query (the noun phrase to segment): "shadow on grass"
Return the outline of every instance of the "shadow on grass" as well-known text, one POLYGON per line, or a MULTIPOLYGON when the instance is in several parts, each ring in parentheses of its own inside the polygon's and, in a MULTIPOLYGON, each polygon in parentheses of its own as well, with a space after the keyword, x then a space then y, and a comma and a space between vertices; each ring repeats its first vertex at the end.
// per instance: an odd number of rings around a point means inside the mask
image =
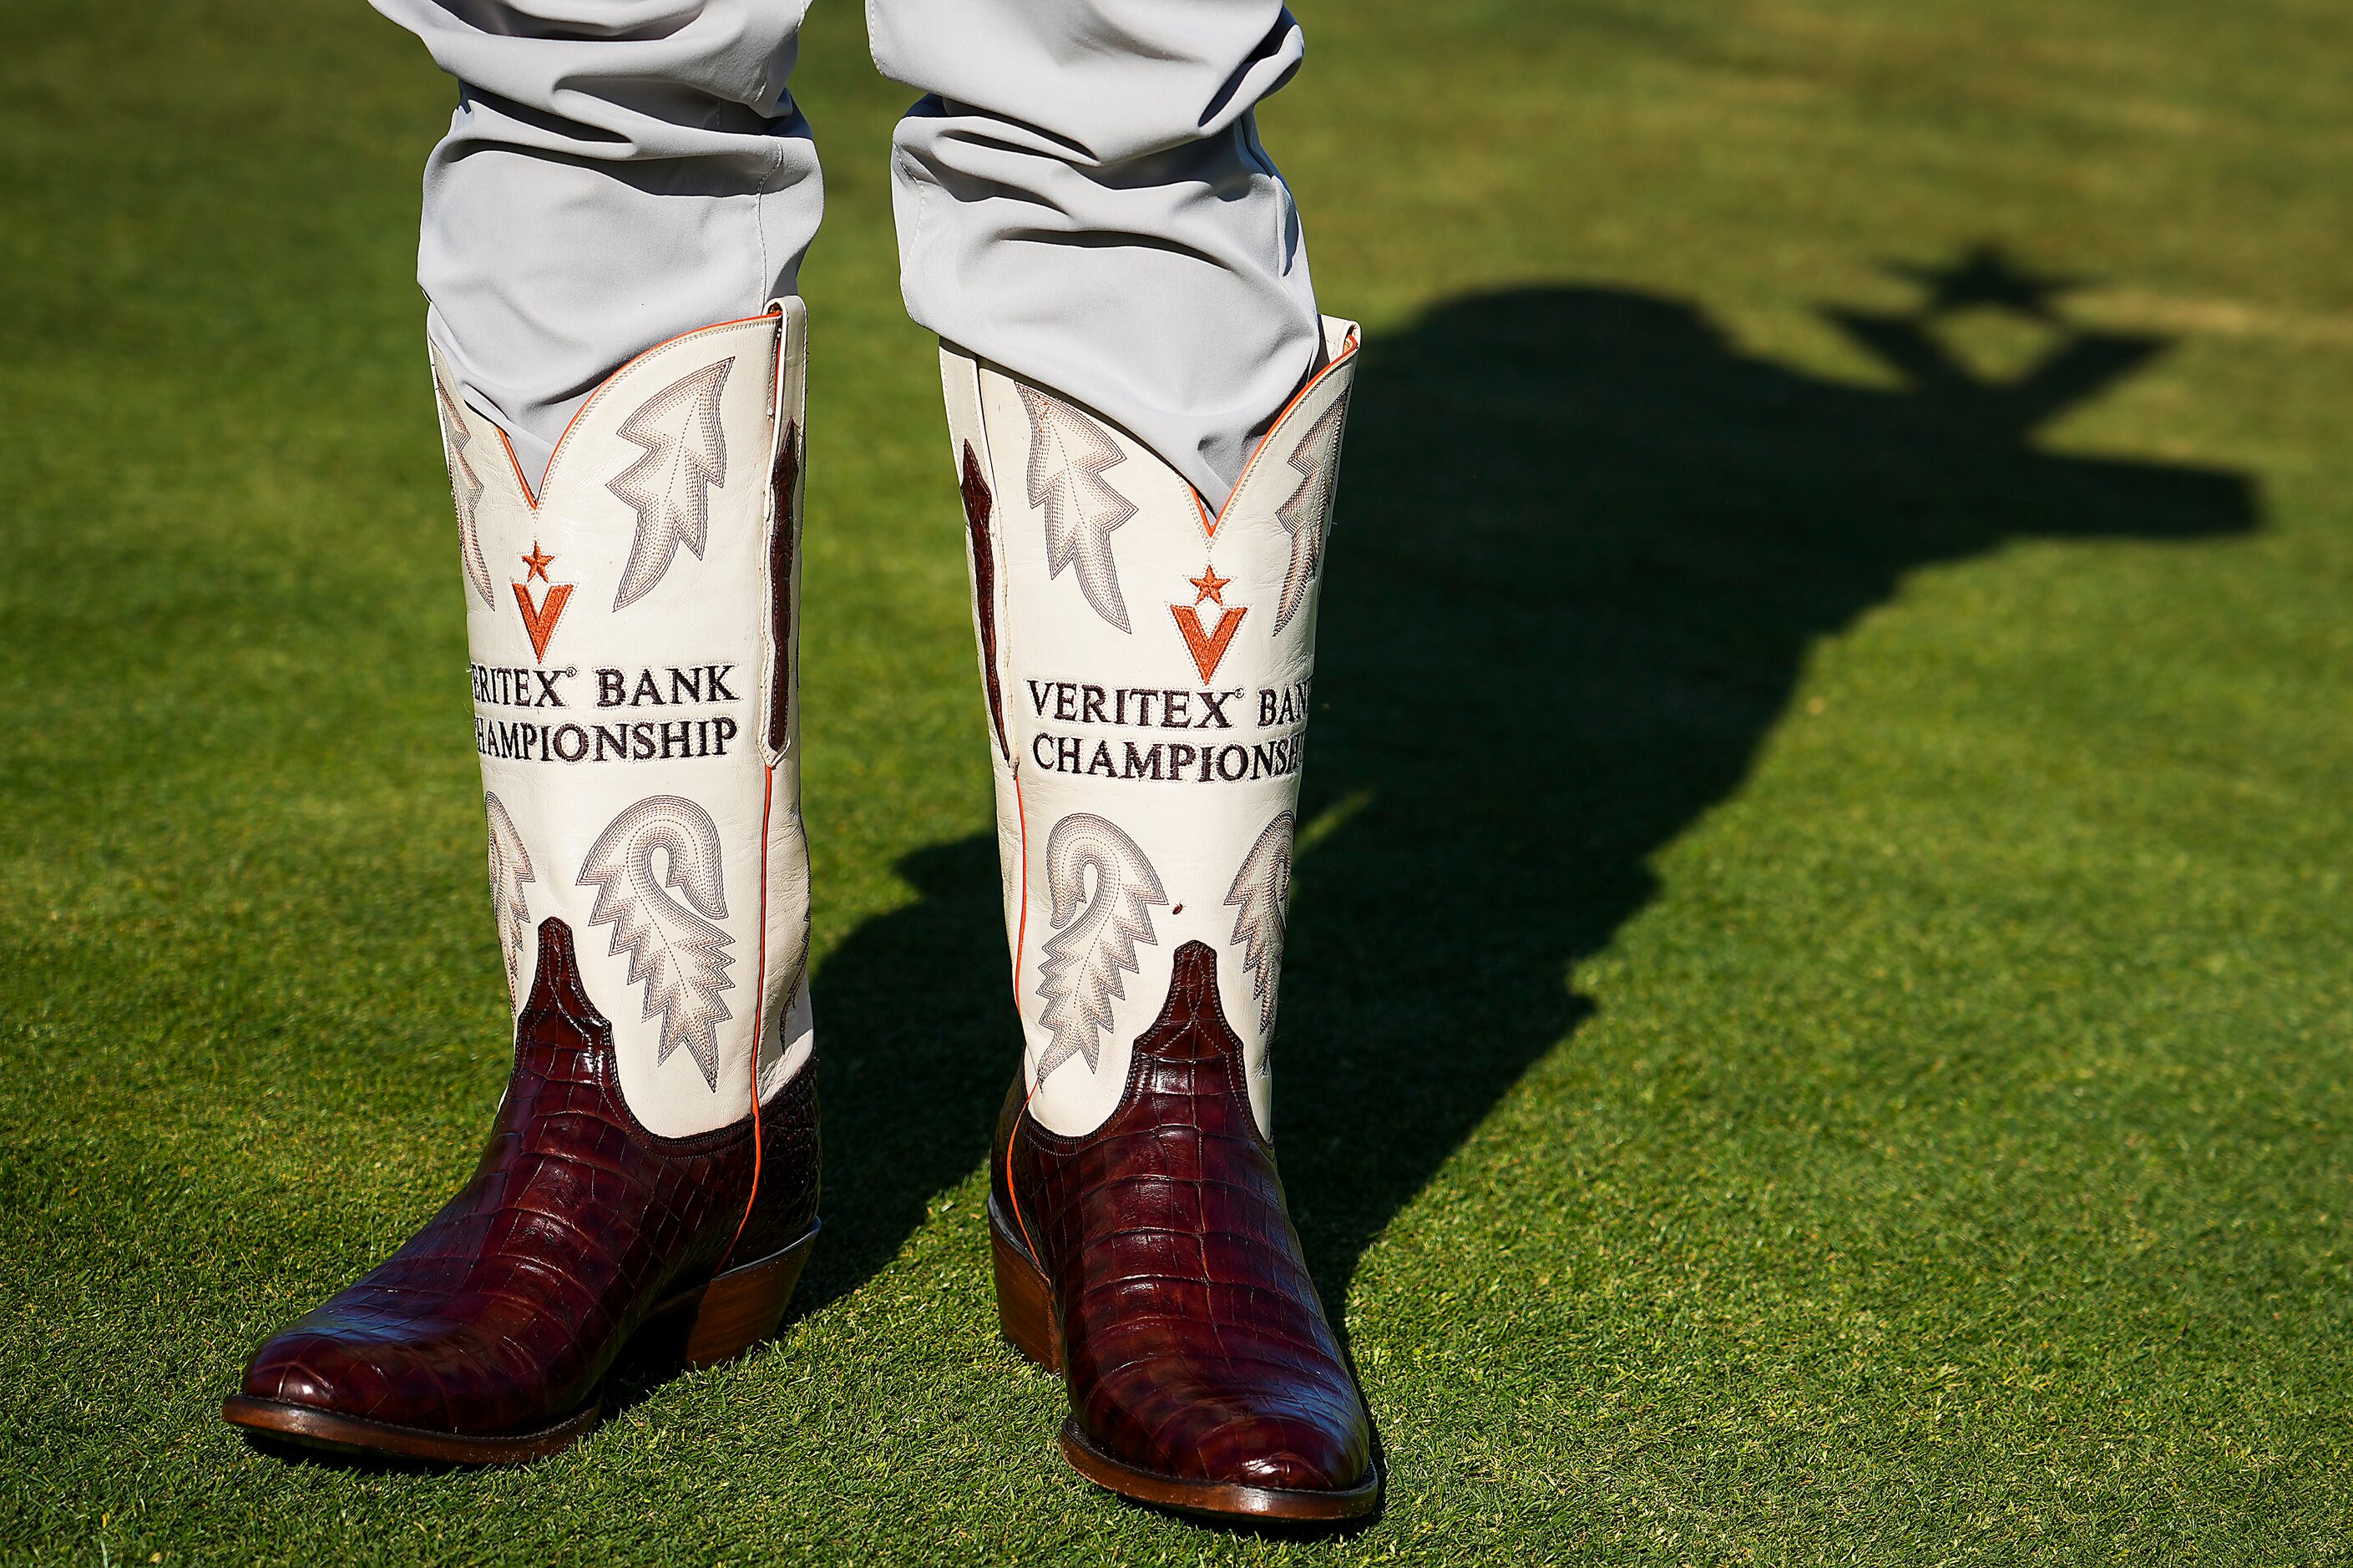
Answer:
MULTIPOLYGON (((1895 391, 1820 378, 1739 353, 1700 310, 1675 300, 1609 289, 1535 288, 1453 300, 1365 350, 1319 631, 1319 684, 1278 1045, 1278 1144, 1312 1267, 1328 1294, 1342 1292, 1364 1250, 1526 1070, 1588 1012, 1566 978, 1652 897, 1651 857, 1740 787, 1816 644, 1890 599, 1906 574, 2030 538, 2195 540, 2251 531, 2258 514, 2248 481, 2226 471, 2042 452, 2036 432, 2146 364, 2164 340, 2077 329, 2052 302, 2057 288, 1983 248, 1947 267, 1912 270, 1930 297, 1912 313, 1825 310, 1825 318, 1902 380, 1895 391), (2014 379, 1980 379, 1940 343, 1941 319, 1977 307, 2042 321, 2052 339, 2045 358, 2014 379)), ((981 837, 919 850, 901 866, 920 900, 853 932, 816 978, 825 1026, 828 1237, 804 1286, 808 1309, 852 1289, 898 1253, 935 1194, 973 1173, 1020 1047, 1008 1008, 993 838, 981 837)))

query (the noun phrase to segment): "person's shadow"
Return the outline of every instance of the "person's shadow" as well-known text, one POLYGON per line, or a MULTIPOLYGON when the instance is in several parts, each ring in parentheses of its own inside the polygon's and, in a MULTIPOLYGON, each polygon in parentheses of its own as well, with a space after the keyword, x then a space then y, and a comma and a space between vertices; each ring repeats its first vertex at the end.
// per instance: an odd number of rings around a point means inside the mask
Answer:
MULTIPOLYGON (((1652 896, 1652 856, 1741 786, 1816 644, 1888 600, 1908 572, 2036 537, 2196 540, 2251 531, 2258 508, 2242 476, 2175 465, 2053 455, 2033 444, 2055 416, 2106 391, 2165 347, 2161 340, 2076 329, 2052 304, 2056 289, 1986 249, 1918 274, 1932 298, 1910 314, 1825 313, 1902 380, 1897 391, 1824 379, 1743 354, 1693 305, 1620 289, 1535 287, 1448 300, 1398 335, 1370 338, 1356 388, 1320 626, 1319 668, 1276 1057, 1277 1148, 1316 1278, 1335 1306, 1366 1248, 1536 1058, 1567 1037, 1588 1009, 1567 979, 1652 896), (2052 345, 2022 376, 1986 380, 1940 346, 1941 317, 1974 306, 2040 320, 2052 345)), ((935 1195, 976 1170, 1020 1047, 1009 1004, 992 837, 918 850, 900 867, 921 899, 852 932, 816 976, 826 1113, 828 1243, 812 1264, 803 1310, 852 1289, 897 1254, 935 1195)))

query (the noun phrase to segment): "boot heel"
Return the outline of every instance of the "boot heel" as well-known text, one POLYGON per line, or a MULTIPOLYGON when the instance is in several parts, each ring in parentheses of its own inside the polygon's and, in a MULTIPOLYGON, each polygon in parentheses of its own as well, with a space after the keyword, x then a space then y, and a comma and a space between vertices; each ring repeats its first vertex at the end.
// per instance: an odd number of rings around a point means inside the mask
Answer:
POLYGON ((729 1269, 713 1278, 694 1300, 681 1304, 685 1320, 681 1358, 687 1368, 702 1368, 730 1360, 773 1333, 787 1306, 818 1232, 815 1226, 802 1238, 768 1258, 729 1269))
POLYGON ((1022 1355, 1047 1370, 1059 1373, 1063 1369, 1063 1345, 1050 1284, 1023 1245, 1008 1232, 992 1199, 989 1207, 996 1294, 1002 1336, 1022 1355))

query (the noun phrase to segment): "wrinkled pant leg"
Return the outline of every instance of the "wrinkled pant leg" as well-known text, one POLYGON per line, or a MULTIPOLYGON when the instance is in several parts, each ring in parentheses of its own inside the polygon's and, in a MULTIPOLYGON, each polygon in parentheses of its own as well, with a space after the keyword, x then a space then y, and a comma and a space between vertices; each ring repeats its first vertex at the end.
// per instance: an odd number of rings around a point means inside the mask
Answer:
POLYGON ((1233 489, 1253 443, 1318 361, 1322 344, 1300 223, 1289 191, 1258 139, 1252 109, 1295 72, 1304 49, 1300 27, 1278 0, 869 0, 874 60, 885 74, 925 92, 894 133, 894 199, 906 305, 915 321, 966 352, 1036 381, 1126 428, 1216 504, 1233 489))
POLYGON ((526 476, 536 485, 562 431, 596 385, 633 355, 695 327, 757 314, 770 299, 796 292, 797 270, 822 214, 821 179, 809 127, 787 91, 805 0, 371 0, 382 14, 417 35, 461 89, 448 131, 431 155, 425 176, 418 277, 430 303, 428 331, 474 405, 508 433, 526 476))

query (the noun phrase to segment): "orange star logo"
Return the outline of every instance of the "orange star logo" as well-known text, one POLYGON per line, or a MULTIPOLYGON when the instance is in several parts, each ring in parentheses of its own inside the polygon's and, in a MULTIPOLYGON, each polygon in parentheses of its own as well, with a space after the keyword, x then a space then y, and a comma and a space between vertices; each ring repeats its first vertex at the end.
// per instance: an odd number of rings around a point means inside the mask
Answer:
POLYGON ((1205 566, 1204 574, 1187 580, 1198 589, 1196 605, 1205 602, 1213 602, 1223 607, 1222 591, 1230 582, 1231 578, 1217 575, 1213 564, 1205 566))
POLYGON ((555 557, 534 542, 533 552, 519 557, 527 566, 526 578, 512 584, 524 627, 534 649, 535 661, 543 662, 545 651, 575 584, 554 584, 548 576, 547 568, 555 557), (527 584, 533 576, 550 584, 543 599, 535 604, 527 584))

